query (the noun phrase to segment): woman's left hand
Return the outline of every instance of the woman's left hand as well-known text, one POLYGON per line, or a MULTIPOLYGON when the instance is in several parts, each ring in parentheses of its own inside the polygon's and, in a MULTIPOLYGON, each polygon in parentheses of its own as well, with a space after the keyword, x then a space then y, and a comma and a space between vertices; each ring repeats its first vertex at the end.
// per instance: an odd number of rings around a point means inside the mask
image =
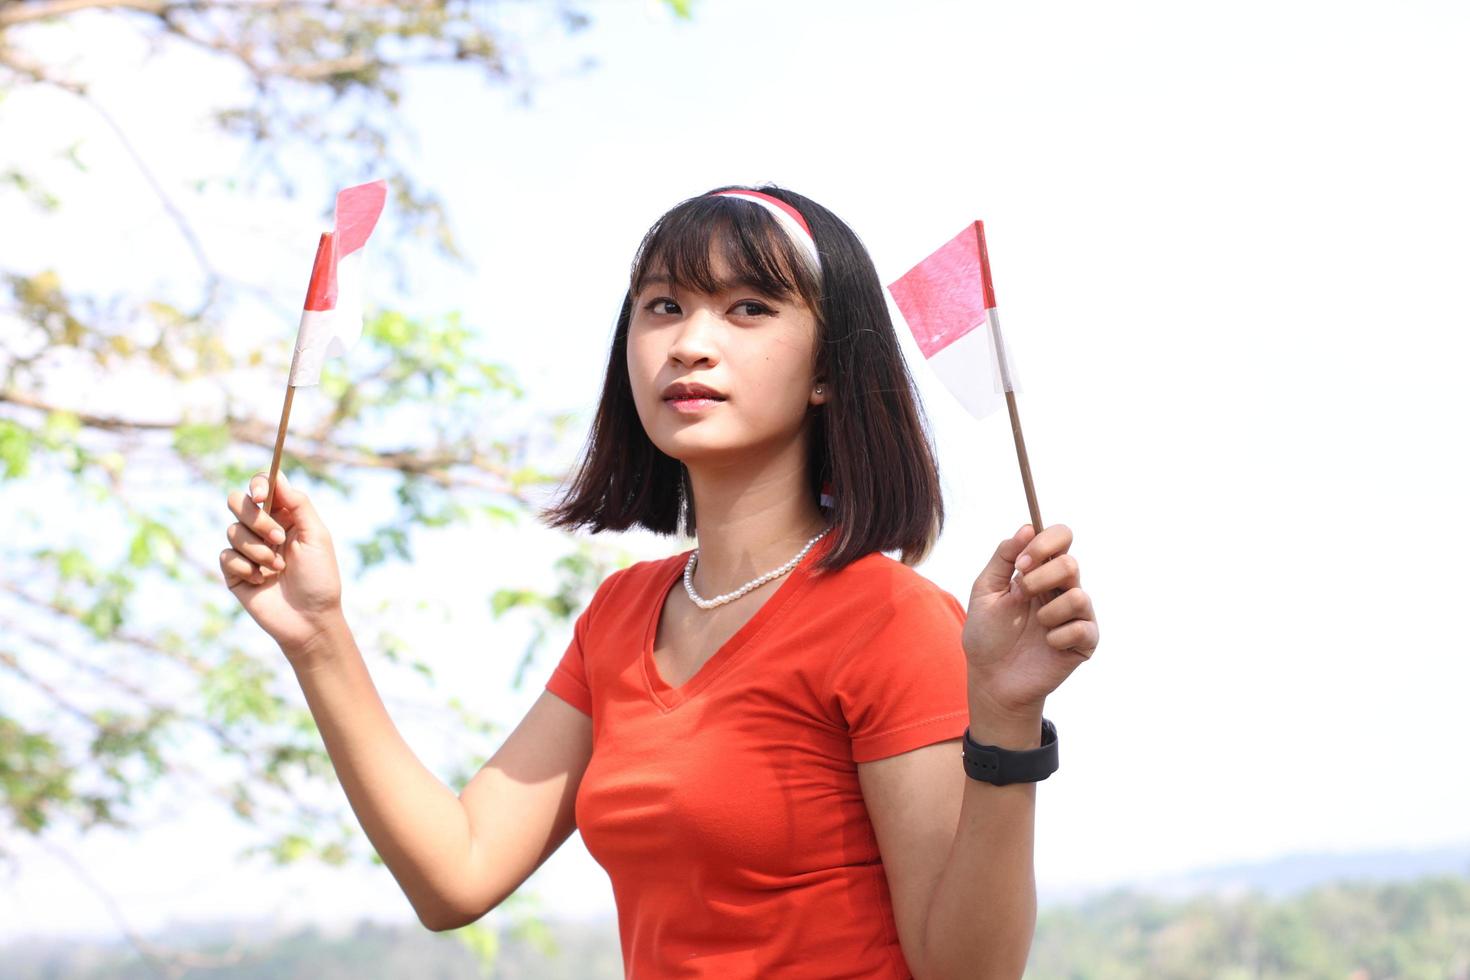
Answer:
POLYGON ((1016 535, 1002 542, 972 588, 963 635, 972 688, 978 684, 997 709, 1016 716, 1039 715, 1046 696, 1056 689, 1080 663, 1090 658, 1098 643, 1099 635, 1091 599, 1081 588, 1078 560, 1066 553, 1074 538, 1070 529, 1058 523, 1045 527, 1038 535, 1028 523, 1016 535))

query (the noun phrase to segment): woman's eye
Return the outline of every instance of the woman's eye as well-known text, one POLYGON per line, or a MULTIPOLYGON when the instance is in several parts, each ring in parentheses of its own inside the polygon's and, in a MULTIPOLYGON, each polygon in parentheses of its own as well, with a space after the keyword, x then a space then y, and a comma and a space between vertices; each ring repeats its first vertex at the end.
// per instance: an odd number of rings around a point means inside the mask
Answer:
POLYGON ((668 315, 677 315, 680 311, 678 305, 672 299, 665 297, 660 297, 652 300, 645 305, 645 309, 652 313, 668 315))
POLYGON ((740 315, 753 316, 772 315, 775 311, 765 304, 754 300, 746 300, 736 304, 734 308, 740 315))

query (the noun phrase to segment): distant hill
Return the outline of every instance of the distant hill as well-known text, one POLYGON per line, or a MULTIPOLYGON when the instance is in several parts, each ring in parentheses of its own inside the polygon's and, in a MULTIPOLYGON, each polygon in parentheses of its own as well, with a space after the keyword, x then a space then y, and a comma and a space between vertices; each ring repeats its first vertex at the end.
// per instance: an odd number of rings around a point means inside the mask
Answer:
POLYGON ((1181 898, 1198 895, 1241 896, 1252 892, 1268 898, 1285 898, 1322 885, 1347 882, 1378 883, 1413 880, 1433 875, 1470 876, 1470 843, 1430 850, 1295 854, 1258 862, 1232 864, 1193 870, 1177 875, 1140 880, 1126 884, 1048 890, 1038 896, 1043 907, 1069 904, 1119 889, 1166 898, 1181 898))
POLYGON ((415 925, 388 925, 365 922, 347 930, 323 930, 313 927, 286 933, 237 924, 172 929, 147 939, 149 955, 122 942, 32 941, 0 946, 0 980, 154 980, 163 975, 188 980, 448 980, 621 980, 624 972, 614 923, 557 922, 548 928, 556 948, 549 954, 542 942, 503 932, 493 971, 487 973, 471 950, 451 934, 435 934, 415 925), (179 964, 180 973, 158 968, 157 963, 179 964))

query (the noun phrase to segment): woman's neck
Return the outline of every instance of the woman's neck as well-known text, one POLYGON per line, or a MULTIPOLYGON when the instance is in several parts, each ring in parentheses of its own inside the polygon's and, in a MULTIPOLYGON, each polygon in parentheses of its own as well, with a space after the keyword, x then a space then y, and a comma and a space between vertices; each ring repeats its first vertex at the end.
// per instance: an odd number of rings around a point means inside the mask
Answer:
POLYGON ((694 466, 689 469, 695 498, 699 559, 695 579, 697 589, 704 595, 716 595, 735 588, 791 559, 809 540, 825 528, 828 522, 813 499, 807 479, 804 448, 754 467, 747 461, 722 467, 694 466))

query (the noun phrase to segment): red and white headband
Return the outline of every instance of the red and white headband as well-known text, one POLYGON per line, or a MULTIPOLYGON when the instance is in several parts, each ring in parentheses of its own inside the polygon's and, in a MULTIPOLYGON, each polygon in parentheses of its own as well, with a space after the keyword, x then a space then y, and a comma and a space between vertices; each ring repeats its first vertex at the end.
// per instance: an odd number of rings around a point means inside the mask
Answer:
POLYGON ((819 273, 822 267, 816 244, 805 219, 796 208, 774 196, 758 191, 737 189, 714 192, 713 196, 726 196, 739 198, 762 206, 777 220, 791 241, 795 243, 811 262, 814 271, 819 273))

